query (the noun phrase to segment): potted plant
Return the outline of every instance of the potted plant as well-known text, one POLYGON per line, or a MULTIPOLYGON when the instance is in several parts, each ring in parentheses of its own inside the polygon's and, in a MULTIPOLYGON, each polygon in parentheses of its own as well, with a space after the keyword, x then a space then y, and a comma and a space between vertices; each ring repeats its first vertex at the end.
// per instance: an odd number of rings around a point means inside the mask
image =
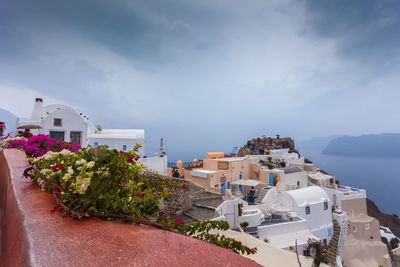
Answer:
POLYGON ((278 175, 274 174, 273 183, 273 184, 275 187, 278 181, 277 180, 277 176, 278 175))
POLYGON ((241 203, 239 204, 238 205, 238 212, 239 216, 242 216, 242 211, 243 213, 242 207, 243 209, 243 204, 241 203))
POLYGON ((243 231, 247 233, 248 231, 247 226, 248 228, 249 224, 248 222, 244 222, 240 224, 240 225, 243 230, 243 231))

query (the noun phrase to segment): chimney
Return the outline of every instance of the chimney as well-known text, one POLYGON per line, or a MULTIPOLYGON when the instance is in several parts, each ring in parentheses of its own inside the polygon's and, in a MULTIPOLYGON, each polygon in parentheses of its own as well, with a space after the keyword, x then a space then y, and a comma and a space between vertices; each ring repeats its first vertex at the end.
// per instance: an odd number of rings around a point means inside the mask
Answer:
POLYGON ((42 98, 36 98, 34 108, 31 117, 32 120, 40 120, 44 117, 44 113, 43 100, 42 98))

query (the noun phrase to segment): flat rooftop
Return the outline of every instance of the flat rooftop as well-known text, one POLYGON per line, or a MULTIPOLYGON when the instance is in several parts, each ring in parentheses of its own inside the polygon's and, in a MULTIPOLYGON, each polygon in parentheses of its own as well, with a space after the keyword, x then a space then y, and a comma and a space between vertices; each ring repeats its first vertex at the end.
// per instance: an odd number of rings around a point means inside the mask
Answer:
POLYGON ((212 160, 222 161, 229 162, 236 161, 240 161, 245 159, 245 157, 228 157, 224 158, 217 158, 212 160))

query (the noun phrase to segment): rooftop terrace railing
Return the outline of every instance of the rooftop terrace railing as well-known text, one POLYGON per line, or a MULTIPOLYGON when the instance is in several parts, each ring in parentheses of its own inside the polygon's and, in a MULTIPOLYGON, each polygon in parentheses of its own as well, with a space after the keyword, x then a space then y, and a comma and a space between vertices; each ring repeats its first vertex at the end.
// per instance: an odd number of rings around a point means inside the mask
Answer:
MULTIPOLYGON (((168 168, 177 168, 177 162, 168 162, 168 168)), ((182 167, 185 168, 189 165, 193 163, 191 162, 182 162, 182 167)))
POLYGON ((361 192, 366 191, 363 189, 361 189, 348 186, 338 185, 337 184, 337 189, 341 189, 345 191, 361 192))
POLYGON ((263 226, 277 224, 289 222, 299 221, 301 219, 297 217, 285 217, 287 218, 282 217, 280 218, 276 217, 274 218, 267 218, 262 222, 260 226, 263 226))

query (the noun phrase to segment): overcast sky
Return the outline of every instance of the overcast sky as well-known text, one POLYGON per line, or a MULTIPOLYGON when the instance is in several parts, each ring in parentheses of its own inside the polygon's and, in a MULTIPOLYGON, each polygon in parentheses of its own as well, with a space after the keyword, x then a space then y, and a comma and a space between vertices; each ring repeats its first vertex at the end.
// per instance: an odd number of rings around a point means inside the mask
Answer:
POLYGON ((152 152, 159 146, 159 137, 164 136, 167 151, 172 159, 194 155, 208 151, 231 151, 234 145, 241 145, 250 137, 279 134, 300 139, 337 134, 358 134, 400 131, 398 106, 400 98, 399 81, 400 1, 354 0, 301 1, 295 0, 242 0, 151 0, 134 1, 124 0, 67 0, 0 0, 0 106, 19 116, 30 116, 35 97, 43 97, 47 103, 60 103, 72 106, 106 128, 144 128, 146 132, 148 151, 152 152))

